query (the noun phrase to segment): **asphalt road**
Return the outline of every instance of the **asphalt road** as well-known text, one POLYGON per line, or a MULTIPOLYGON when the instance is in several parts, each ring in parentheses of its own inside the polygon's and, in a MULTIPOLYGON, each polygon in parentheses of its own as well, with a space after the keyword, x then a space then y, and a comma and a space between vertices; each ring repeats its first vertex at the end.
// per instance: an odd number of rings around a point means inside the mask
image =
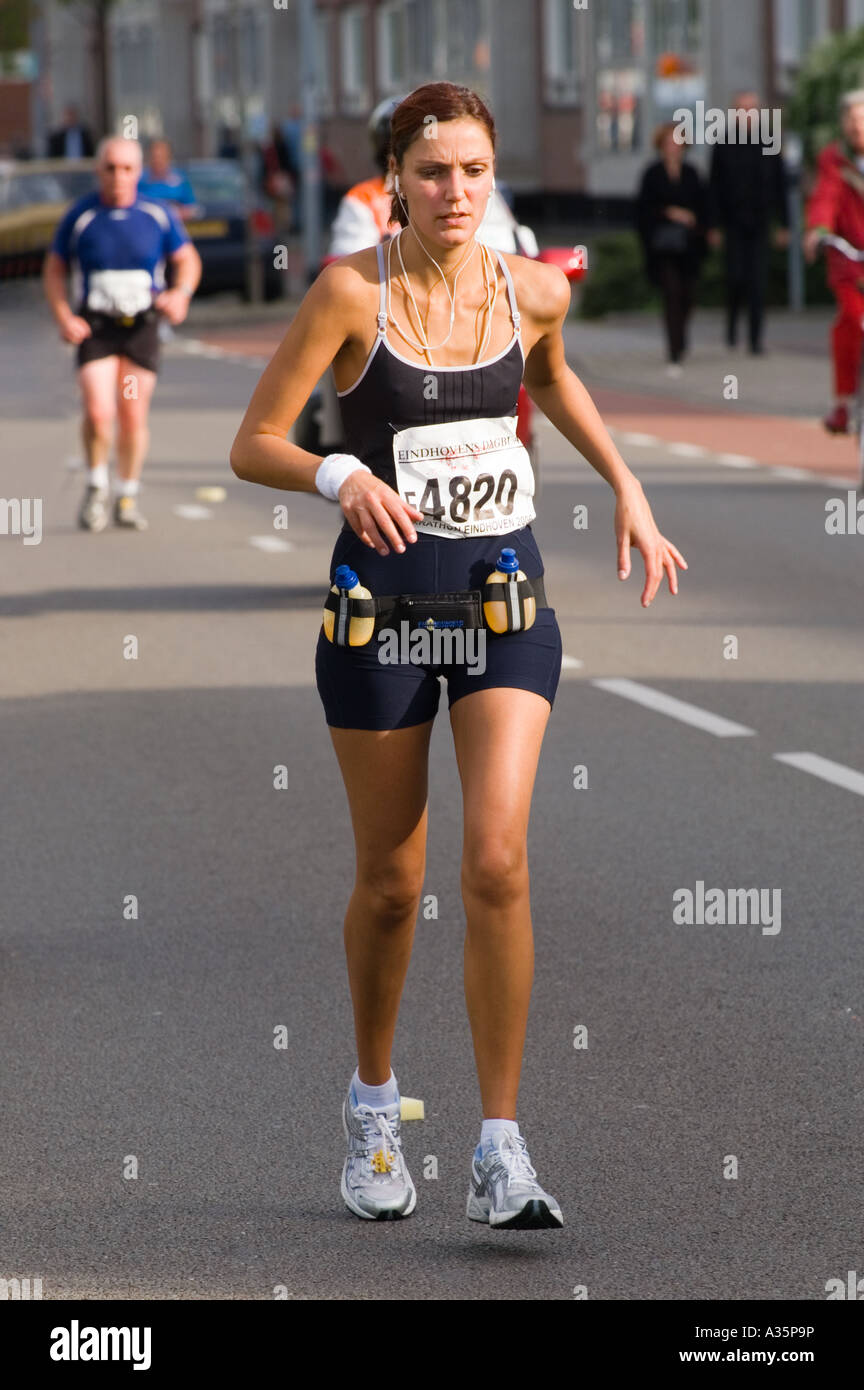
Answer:
POLYGON ((459 785, 444 697, 432 740, 427 892, 438 895, 439 919, 419 920, 393 1060, 403 1094, 424 1099, 426 1120, 404 1125, 404 1150, 419 1192, 412 1219, 388 1225, 357 1221, 340 1200, 341 1102, 356 1060, 341 936, 352 877, 350 818, 314 680, 313 657, 338 510, 318 498, 273 492, 236 480, 226 456, 261 367, 171 347, 157 392, 142 498, 148 532, 83 534, 74 523, 82 483, 72 356, 23 296, 10 295, 0 386, 4 498, 42 498, 41 541, 6 534, 0 545, 0 739, 3 776, 0 1277, 42 1277, 44 1298, 270 1299, 281 1284, 292 1299, 570 1300, 581 1286, 590 1300, 824 1300, 826 1281, 863 1267, 860 1190, 864 949, 861 536, 826 534, 825 503, 838 487, 636 445, 627 452, 663 529, 690 561, 679 595, 640 609, 641 560, 626 585, 617 581, 610 489, 548 425, 536 532, 568 657, 541 755, 529 840, 537 963, 518 1117, 536 1168, 566 1215, 561 1232, 492 1233, 465 1220, 464 1202, 481 1113, 462 987, 459 785), (768 889, 775 919, 740 924, 675 922, 675 893, 768 889), (597 682, 624 678, 749 730, 707 729, 597 682), (776 756, 803 752, 831 762, 846 786, 776 756), (201 485, 223 485, 228 498, 195 514, 201 485), (273 505, 288 505, 288 529, 273 530, 273 505), (273 767, 285 764, 289 787, 274 790, 273 767), (572 526, 577 505, 588 506, 587 530, 572 526), (138 659, 123 659, 127 637, 138 638, 138 659), (138 919, 123 918, 129 894, 137 895, 138 919))

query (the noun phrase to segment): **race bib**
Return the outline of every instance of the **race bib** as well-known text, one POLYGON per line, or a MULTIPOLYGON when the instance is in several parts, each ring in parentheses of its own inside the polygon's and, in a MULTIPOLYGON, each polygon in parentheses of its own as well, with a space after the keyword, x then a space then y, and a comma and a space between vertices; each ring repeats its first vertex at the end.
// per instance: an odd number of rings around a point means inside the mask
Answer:
POLYGON ((536 518, 533 502, 535 483, 530 457, 516 434, 516 415, 410 427, 395 433, 393 442, 396 488, 402 500, 424 512, 424 521, 414 523, 416 531, 454 538, 501 534, 520 529, 536 518))
POLYGON ((150 273, 143 269, 124 270, 110 269, 90 272, 88 285, 87 308, 92 311, 119 316, 132 316, 149 308, 152 302, 152 283, 150 273))

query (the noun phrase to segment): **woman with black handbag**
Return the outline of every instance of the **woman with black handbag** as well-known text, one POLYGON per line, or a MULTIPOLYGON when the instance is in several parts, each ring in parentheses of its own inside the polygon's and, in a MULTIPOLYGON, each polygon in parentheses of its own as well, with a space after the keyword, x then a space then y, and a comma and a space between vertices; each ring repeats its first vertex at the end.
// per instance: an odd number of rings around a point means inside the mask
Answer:
POLYGON ((701 261, 706 251, 706 187, 698 170, 684 159, 685 142, 676 140, 674 123, 668 122, 658 127, 653 144, 661 156, 645 170, 636 202, 636 222, 643 248, 647 277, 662 290, 669 373, 676 376, 681 374, 680 362, 687 348, 687 331, 701 261))

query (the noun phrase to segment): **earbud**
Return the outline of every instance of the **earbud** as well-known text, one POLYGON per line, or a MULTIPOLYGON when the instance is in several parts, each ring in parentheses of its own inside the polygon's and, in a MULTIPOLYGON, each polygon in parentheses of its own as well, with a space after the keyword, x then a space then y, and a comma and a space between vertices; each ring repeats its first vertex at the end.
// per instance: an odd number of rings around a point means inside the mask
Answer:
POLYGON ((401 191, 400 188, 399 175, 395 175, 395 190, 398 195, 401 191))

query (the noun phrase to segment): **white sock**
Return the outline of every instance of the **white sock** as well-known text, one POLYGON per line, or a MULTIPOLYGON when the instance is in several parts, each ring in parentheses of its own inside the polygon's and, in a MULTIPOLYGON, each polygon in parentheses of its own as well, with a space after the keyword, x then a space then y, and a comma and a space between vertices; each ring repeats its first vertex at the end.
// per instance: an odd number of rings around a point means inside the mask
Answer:
POLYGON ((519 1134, 518 1124, 515 1120, 502 1118, 483 1119, 479 1144, 481 1149, 488 1145, 494 1132, 504 1129, 515 1135, 519 1134))
POLYGON ((118 495, 123 496, 136 496, 139 491, 139 479, 117 479, 116 487, 118 495))
POLYGON ((369 1105, 373 1108, 382 1108, 395 1104, 399 1096, 397 1081, 391 1067, 390 1076, 388 1081, 379 1085, 369 1085, 361 1081, 359 1077, 359 1069, 355 1069, 352 1079, 352 1083, 358 1102, 369 1105))
POLYGON ((109 475, 107 462, 92 467, 88 469, 88 484, 98 487, 102 489, 107 489, 109 485, 109 475))

